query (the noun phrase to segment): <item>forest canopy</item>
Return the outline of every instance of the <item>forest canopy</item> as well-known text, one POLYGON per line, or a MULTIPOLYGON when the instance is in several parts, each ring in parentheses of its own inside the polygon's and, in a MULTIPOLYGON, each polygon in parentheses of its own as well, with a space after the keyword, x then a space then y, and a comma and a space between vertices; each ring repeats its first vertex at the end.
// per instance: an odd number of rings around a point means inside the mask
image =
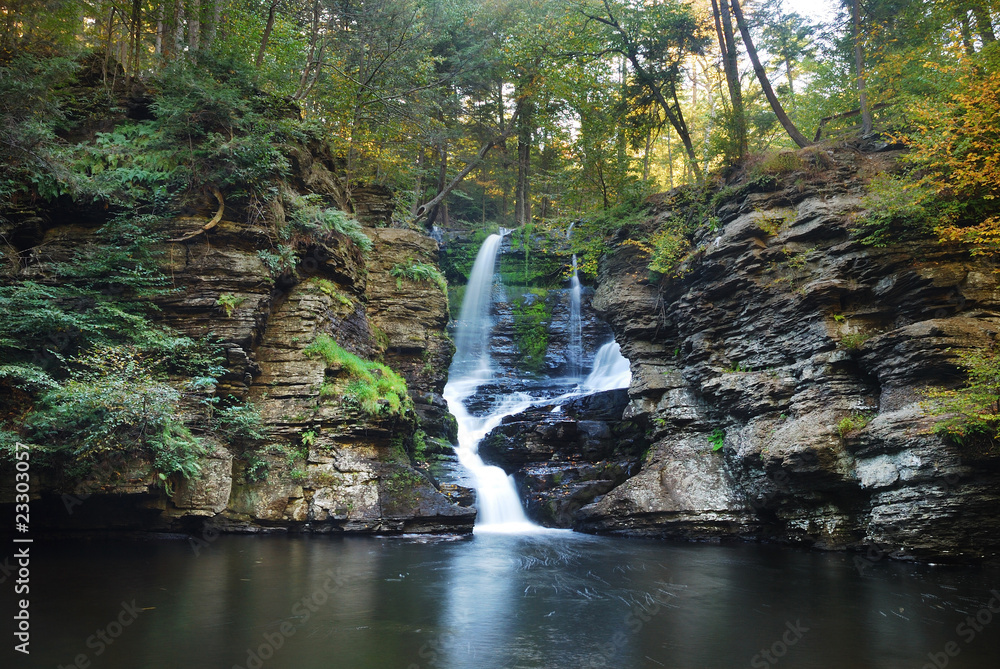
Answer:
MULTIPOLYGON (((2 113, 0 195, 14 200, 67 194, 113 199, 135 189, 146 194, 248 181, 264 189, 285 160, 275 148, 288 133, 310 133, 329 142, 344 174, 346 208, 353 187, 375 183, 393 189, 398 215, 511 225, 633 204, 651 192, 698 181, 704 175, 757 154, 852 134, 909 144, 926 194, 974 198, 952 217, 963 231, 967 214, 995 196, 996 76, 996 0, 882 0, 831 3, 831 19, 823 24, 789 10, 780 0, 675 0, 640 2, 625 0, 449 0, 175 0, 14 0, 0 8, 0 81, 2 113), (121 91, 142 87, 160 128, 129 122, 91 139, 73 136, 73 122, 102 100, 83 100, 77 88, 86 77, 99 78, 109 108, 122 104, 121 91), (200 141, 198 159, 173 155, 178 142, 200 141)), ((977 238, 990 235, 996 220, 983 215, 977 238)), ((950 231, 956 239, 974 233, 950 231)))

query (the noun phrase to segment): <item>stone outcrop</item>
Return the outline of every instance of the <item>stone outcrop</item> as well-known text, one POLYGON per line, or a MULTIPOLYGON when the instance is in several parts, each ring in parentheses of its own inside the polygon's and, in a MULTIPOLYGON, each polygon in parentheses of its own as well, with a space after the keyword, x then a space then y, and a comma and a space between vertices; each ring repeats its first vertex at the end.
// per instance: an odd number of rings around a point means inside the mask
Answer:
POLYGON ((575 513, 582 507, 610 490, 637 472, 642 451, 646 445, 643 434, 632 422, 623 420, 623 414, 629 402, 627 391, 622 389, 602 392, 572 400, 562 405, 541 405, 504 419, 479 445, 479 453, 488 464, 498 465, 514 476, 528 514, 546 526, 570 527, 575 513))
MULTIPOLYGON (((852 236, 852 222, 862 209, 860 173, 873 157, 832 150, 823 158, 829 168, 818 177, 808 171, 781 176, 766 193, 747 185, 720 204, 718 232, 701 231, 694 240, 695 250, 673 277, 648 281, 647 258, 635 246, 623 245, 605 262, 594 305, 608 317, 634 372, 626 418, 646 426, 654 443, 639 473, 576 513, 574 526, 581 531, 695 539, 758 538, 834 549, 868 547, 903 558, 977 558, 1000 552, 1000 453, 988 447, 955 445, 932 433, 934 422, 922 406, 928 386, 958 384, 957 353, 995 343, 1000 327, 1000 278, 991 264, 933 240, 898 241, 885 248, 866 246, 852 236)), ((664 202, 654 211, 653 226, 681 213, 664 202)))

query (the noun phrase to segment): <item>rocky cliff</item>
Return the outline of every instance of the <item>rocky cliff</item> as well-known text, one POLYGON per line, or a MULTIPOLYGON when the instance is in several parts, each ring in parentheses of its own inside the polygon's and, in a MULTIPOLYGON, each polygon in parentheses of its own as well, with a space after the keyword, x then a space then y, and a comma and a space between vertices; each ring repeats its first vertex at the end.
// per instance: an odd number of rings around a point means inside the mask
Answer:
MULTIPOLYGON (((235 206, 214 226, 198 208, 160 222, 159 237, 168 239, 151 250, 170 285, 154 298, 153 320, 194 341, 207 337, 221 347, 223 370, 208 388, 180 373, 169 380, 182 394, 180 419, 205 447, 197 477, 172 476, 164 481, 149 456, 125 450, 109 452, 102 465, 81 475, 46 466, 41 457, 32 472, 36 529, 103 529, 256 531, 274 529, 322 532, 470 532, 476 511, 449 498, 417 466, 415 444, 425 439, 450 436, 455 429, 440 395, 453 348, 445 330, 450 316, 445 292, 432 282, 392 277, 396 265, 419 262, 437 265, 437 243, 425 235, 405 229, 364 228, 373 246, 369 252, 336 230, 296 237, 287 243, 294 253, 278 262, 275 229, 285 216, 279 196, 256 219, 235 206), (377 358, 387 366, 371 365, 373 382, 395 370, 406 380, 410 397, 364 403, 351 388, 357 374, 348 361, 336 362, 317 353, 316 344, 328 340, 363 362, 377 358), (253 437, 228 437, 213 429, 213 412, 232 403, 251 408, 260 418, 253 437)), ((10 218, 3 224, 9 259, 6 281, 57 281, 51 269, 93 245, 101 216, 86 220, 55 209, 27 219, 10 218)), ((305 191, 336 201, 334 168, 306 146, 288 147, 296 169, 289 182, 305 191)), ((361 213, 383 224, 388 200, 375 189, 367 189, 361 213)), ((30 414, 32 399, 19 396, 20 406, 6 399, 5 416, 30 414)), ((2 502, 13 500, 12 476, 3 476, 2 502)))
MULTIPOLYGON (((851 230, 862 208, 863 175, 892 163, 893 157, 832 149, 821 156, 826 169, 785 173, 764 190, 743 182, 718 208, 718 231, 703 230, 694 240, 696 250, 671 277, 650 281, 642 250, 624 244, 605 263, 595 305, 608 316, 634 371, 626 417, 646 423, 654 442, 638 474, 577 514, 575 526, 583 531, 701 539, 727 537, 760 538, 827 548, 867 547, 902 558, 995 556, 1000 548, 1000 452, 981 445, 959 446, 931 433, 935 420, 924 408, 928 386, 960 384, 957 353, 994 343, 1000 330, 1000 279, 993 264, 932 240, 898 241, 884 248, 862 245, 851 230)), ((651 227, 679 214, 666 197, 655 209, 651 227)))
POLYGON ((628 240, 647 238, 679 218, 691 215, 692 203, 676 192, 653 199, 650 217, 640 228, 620 231, 616 250, 604 260, 594 305, 611 323, 634 374, 626 406, 616 422, 618 448, 582 449, 609 425, 580 410, 557 414, 536 411, 509 418, 483 442, 485 457, 516 474, 527 506, 540 521, 588 532, 708 540, 729 538, 766 540, 831 549, 864 549, 871 555, 913 559, 966 559, 996 556, 1000 550, 1000 453, 987 442, 960 445, 935 434, 926 404, 928 387, 961 385, 964 376, 956 364, 959 353, 994 344, 1000 331, 1000 278, 993 263, 928 237, 877 247, 860 243, 857 231, 869 175, 893 167, 897 155, 864 153, 842 148, 806 151, 790 163, 800 167, 769 176, 738 174, 712 188, 715 225, 700 225, 691 240, 692 252, 668 277, 649 272, 649 248, 628 240), (631 444, 651 443, 635 469, 630 469, 631 444), (609 456, 617 467, 604 476, 609 456))

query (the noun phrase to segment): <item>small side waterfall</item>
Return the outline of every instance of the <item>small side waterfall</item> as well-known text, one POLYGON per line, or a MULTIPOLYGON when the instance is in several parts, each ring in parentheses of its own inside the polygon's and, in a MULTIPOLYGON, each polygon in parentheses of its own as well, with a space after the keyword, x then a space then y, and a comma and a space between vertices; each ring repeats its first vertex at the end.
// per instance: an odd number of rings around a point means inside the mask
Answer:
POLYGON ((572 260, 573 273, 570 282, 570 290, 571 304, 569 328, 569 342, 568 355, 570 363, 569 376, 578 379, 582 376, 582 360, 583 356, 582 343, 581 294, 581 285, 578 274, 577 257, 574 253, 572 260))
POLYGON ((620 346, 616 341, 611 341, 600 348, 596 354, 593 369, 582 384, 582 390, 588 393, 629 387, 631 381, 631 374, 629 361, 622 356, 620 346))
POLYGON ((531 405, 531 398, 522 392, 507 395, 485 415, 473 415, 464 404, 482 385, 492 381, 495 375, 489 352, 489 340, 492 328, 490 313, 493 292, 495 263, 503 236, 495 234, 487 238, 478 252, 467 286, 455 331, 456 351, 443 394, 458 424, 458 445, 456 451, 459 461, 474 477, 479 513, 475 530, 526 533, 545 529, 529 522, 520 503, 513 481, 501 468, 485 465, 478 453, 478 446, 483 437, 505 417, 522 411, 531 405))

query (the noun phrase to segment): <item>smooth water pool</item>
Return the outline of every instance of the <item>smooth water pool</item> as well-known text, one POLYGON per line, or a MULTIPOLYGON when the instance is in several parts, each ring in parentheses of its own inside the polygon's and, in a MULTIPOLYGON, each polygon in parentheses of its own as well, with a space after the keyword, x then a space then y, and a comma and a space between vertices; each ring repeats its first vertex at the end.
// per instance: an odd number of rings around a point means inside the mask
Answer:
POLYGON ((265 667, 277 669, 445 668, 452 669, 612 667, 619 668, 726 669, 732 667, 847 668, 1000 667, 1000 598, 993 601, 997 614, 989 611, 993 588, 1000 590, 1000 570, 994 567, 950 567, 857 561, 854 554, 808 552, 761 545, 678 544, 562 533, 527 536, 478 534, 471 538, 351 538, 328 536, 221 536, 205 543, 186 539, 37 541, 33 548, 31 660, 18 656, 3 666, 123 668, 198 668, 265 667))

